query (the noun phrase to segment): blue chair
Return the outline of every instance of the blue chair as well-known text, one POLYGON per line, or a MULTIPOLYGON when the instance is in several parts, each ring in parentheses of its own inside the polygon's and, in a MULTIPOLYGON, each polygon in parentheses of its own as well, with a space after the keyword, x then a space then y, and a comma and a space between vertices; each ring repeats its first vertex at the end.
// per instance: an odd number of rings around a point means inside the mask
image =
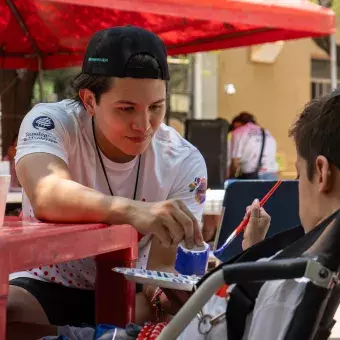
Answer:
MULTIPOLYGON (((245 180, 233 181, 227 186, 223 203, 224 213, 216 239, 215 248, 217 242, 217 249, 221 246, 243 219, 246 207, 252 203, 255 198, 261 200, 277 181, 245 180)), ((298 181, 290 181, 284 181, 267 202, 264 207, 267 212, 271 217, 271 226, 268 232, 267 238, 277 233, 300 224, 298 194, 298 181)), ((221 261, 225 262, 242 252, 242 233, 226 249, 219 258, 221 261)))

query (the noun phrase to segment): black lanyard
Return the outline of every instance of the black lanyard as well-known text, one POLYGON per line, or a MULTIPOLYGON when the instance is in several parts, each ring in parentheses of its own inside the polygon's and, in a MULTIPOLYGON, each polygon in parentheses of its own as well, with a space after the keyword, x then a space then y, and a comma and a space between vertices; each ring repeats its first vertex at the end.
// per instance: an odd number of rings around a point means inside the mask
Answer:
MULTIPOLYGON (((97 154, 99 158, 102 169, 111 195, 112 196, 114 196, 113 192, 110 185, 107 174, 100 151, 98 146, 96 137, 95 132, 94 121, 94 117, 92 117, 92 127, 93 135, 97 152, 97 154)), ((137 193, 139 176, 141 160, 141 154, 137 157, 139 157, 138 161, 138 165, 136 179, 134 191, 133 200, 136 200, 136 195, 137 193)))

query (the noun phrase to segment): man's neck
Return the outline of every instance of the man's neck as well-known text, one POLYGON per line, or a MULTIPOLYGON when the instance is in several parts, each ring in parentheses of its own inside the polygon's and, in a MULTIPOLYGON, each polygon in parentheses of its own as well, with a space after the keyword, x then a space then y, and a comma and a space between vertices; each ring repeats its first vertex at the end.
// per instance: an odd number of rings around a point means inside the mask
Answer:
POLYGON ((100 130, 96 128, 96 124, 95 127, 95 135, 97 143, 97 145, 100 150, 105 156, 105 157, 114 162, 119 163, 126 163, 134 159, 135 157, 136 156, 126 154, 111 144, 101 132, 100 130))
POLYGON ((327 202, 320 203, 319 208, 318 206, 319 214, 319 218, 314 222, 312 227, 310 228, 305 228, 305 231, 308 232, 313 229, 333 214, 340 209, 340 199, 336 197, 332 199, 327 200, 327 202))

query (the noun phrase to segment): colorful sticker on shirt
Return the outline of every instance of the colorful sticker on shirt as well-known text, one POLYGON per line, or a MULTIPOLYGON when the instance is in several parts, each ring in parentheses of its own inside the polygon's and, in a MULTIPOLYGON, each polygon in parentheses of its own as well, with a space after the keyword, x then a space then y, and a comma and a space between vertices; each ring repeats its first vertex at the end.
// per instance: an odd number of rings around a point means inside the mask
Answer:
POLYGON ((190 192, 195 192, 195 198, 196 202, 200 203, 200 204, 204 203, 206 198, 207 182, 206 178, 202 177, 203 178, 197 177, 196 177, 193 182, 189 185, 190 192))
POLYGON ((54 129, 55 127, 54 121, 49 117, 45 116, 39 116, 33 120, 32 126, 36 129, 42 131, 46 131, 54 129))

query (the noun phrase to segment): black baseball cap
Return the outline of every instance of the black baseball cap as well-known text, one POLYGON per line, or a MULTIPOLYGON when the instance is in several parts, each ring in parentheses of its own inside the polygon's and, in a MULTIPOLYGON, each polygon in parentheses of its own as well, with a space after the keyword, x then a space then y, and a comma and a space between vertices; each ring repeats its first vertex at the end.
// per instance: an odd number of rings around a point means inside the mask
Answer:
POLYGON ((114 27, 96 32, 90 40, 86 50, 82 68, 82 72, 86 74, 117 77, 122 78, 126 77, 139 78, 145 78, 169 80, 169 73, 167 59, 167 51, 163 42, 157 35, 150 31, 138 27, 130 26, 123 26, 119 27, 114 27), (151 66, 135 68, 127 67, 129 59, 138 54, 147 54, 154 58, 158 63, 158 68, 151 66))

